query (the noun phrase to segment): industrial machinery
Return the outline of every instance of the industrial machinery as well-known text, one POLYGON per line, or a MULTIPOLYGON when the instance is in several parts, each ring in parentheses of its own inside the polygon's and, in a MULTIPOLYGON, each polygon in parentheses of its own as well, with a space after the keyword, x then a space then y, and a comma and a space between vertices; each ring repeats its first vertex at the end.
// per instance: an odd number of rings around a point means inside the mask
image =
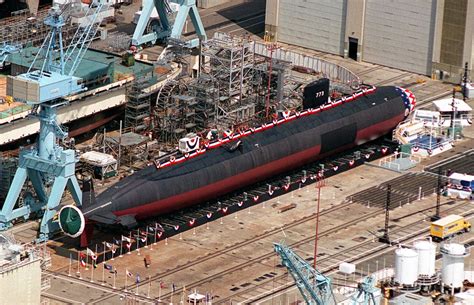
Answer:
POLYGON ((33 106, 33 114, 37 116, 40 122, 40 132, 36 147, 21 150, 19 164, 4 204, 0 214, 0 230, 5 230, 12 226, 12 222, 18 219, 29 219, 33 213, 37 215, 43 214, 38 241, 45 241, 58 228, 57 223, 52 221, 56 214, 66 186, 76 204, 81 206, 82 200, 82 194, 75 173, 76 156, 73 150, 63 148, 57 144, 57 139, 63 139, 67 137, 67 131, 56 121, 56 114, 57 108, 67 103, 63 97, 85 90, 80 79, 73 75, 82 59, 90 43, 95 36, 100 23, 99 13, 105 6, 105 0, 96 0, 90 6, 87 13, 88 23, 83 27, 79 27, 67 49, 63 48, 62 28, 65 24, 64 17, 57 6, 53 6, 44 22, 52 28, 37 54, 27 73, 14 77, 9 77, 7 84, 7 94, 13 96, 17 100, 33 106), (28 177, 36 194, 37 199, 28 191, 18 200, 28 177))
POLYGON ((4 44, 0 45, 0 68, 2 68, 9 55, 15 53, 20 52, 22 48, 21 45, 16 44, 12 44, 2 43, 4 44))
POLYGON ((281 244, 275 243, 274 246, 275 251, 279 254, 282 260, 282 264, 286 267, 294 279, 297 286, 305 300, 306 304, 325 305, 335 305, 336 301, 331 286, 331 279, 323 275, 314 268, 305 260, 299 256, 287 246, 281 244))
POLYGON ((180 40, 188 14, 196 31, 198 39, 194 39, 187 42, 188 47, 193 48, 198 46, 200 40, 204 42, 207 38, 196 4, 196 0, 149 0, 143 2, 142 14, 139 19, 132 38, 132 46, 138 46, 149 43, 155 44, 159 40, 167 40, 168 38, 180 40), (179 9, 172 25, 168 17, 172 11, 168 2, 179 4, 179 9), (159 17, 159 21, 154 20, 150 20, 151 15, 154 8, 156 8, 159 17), (149 33, 145 33, 148 28, 149 33))
POLYGON ((375 279, 373 276, 365 277, 362 283, 359 283, 357 291, 352 297, 352 305, 379 305, 380 303, 379 301, 380 297, 379 295, 377 300, 376 293, 380 291, 379 289, 375 287, 375 279))
POLYGON ((462 244, 452 243, 444 244, 439 251, 442 253, 442 282, 445 288, 452 290, 462 288, 464 279, 464 264, 465 258, 470 255, 469 251, 462 244))
POLYGON ((414 290, 417 285, 418 271, 418 253, 414 250, 407 248, 398 247, 395 251, 395 274, 394 281, 403 288, 407 290, 414 290))

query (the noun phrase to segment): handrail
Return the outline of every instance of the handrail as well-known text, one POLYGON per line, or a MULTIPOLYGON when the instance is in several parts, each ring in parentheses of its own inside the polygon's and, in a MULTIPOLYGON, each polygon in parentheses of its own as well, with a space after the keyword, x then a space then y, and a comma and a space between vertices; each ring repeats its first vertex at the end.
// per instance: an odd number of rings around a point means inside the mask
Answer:
MULTIPOLYGON (((271 54, 272 58, 275 59, 291 62, 293 65, 306 68, 322 74, 334 82, 341 83, 352 88, 357 88, 361 83, 360 78, 352 71, 342 66, 325 60, 314 56, 312 56, 281 48, 277 48, 271 54)), ((254 42, 254 49, 256 54, 267 57, 270 57, 270 53, 265 43, 258 42, 254 42)))

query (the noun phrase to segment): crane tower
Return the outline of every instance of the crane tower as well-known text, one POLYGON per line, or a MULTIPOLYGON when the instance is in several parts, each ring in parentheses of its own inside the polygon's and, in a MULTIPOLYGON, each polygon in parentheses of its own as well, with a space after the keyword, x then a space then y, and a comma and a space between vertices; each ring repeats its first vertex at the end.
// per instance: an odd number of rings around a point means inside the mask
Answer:
POLYGON ((144 0, 143 3, 142 13, 135 29, 132 39, 132 45, 139 46, 148 43, 156 43, 157 40, 165 40, 169 38, 177 40, 180 40, 188 14, 199 38, 188 41, 186 46, 193 48, 199 46, 199 40, 205 41, 207 38, 196 4, 196 0, 144 0), (176 17, 172 24, 168 16, 173 12, 169 3, 174 3, 179 6, 176 17), (156 9, 159 17, 159 21, 149 20, 154 9, 156 9), (146 34, 147 27, 149 31, 146 34))
POLYGON ((62 28, 65 24, 64 16, 56 5, 51 8, 44 22, 51 30, 34 59, 27 73, 7 78, 7 93, 16 100, 33 106, 33 114, 40 120, 40 131, 36 146, 29 149, 23 149, 20 153, 19 164, 2 209, 0 213, 0 230, 5 230, 12 226, 12 222, 19 219, 29 219, 33 213, 42 216, 38 241, 45 241, 58 227, 57 223, 52 221, 58 211, 65 188, 69 190, 76 205, 82 205, 82 194, 75 173, 76 156, 74 151, 70 149, 64 149, 57 143, 57 139, 63 139, 67 137, 67 130, 57 122, 57 108, 68 103, 63 97, 85 90, 81 83, 81 79, 73 75, 86 52, 90 43, 95 36, 101 21, 99 17, 100 13, 106 4, 106 0, 95 0, 89 7, 86 13, 88 20, 85 26, 79 27, 67 49, 63 46, 62 28), (28 177, 36 195, 26 192, 22 200, 18 200, 28 177))

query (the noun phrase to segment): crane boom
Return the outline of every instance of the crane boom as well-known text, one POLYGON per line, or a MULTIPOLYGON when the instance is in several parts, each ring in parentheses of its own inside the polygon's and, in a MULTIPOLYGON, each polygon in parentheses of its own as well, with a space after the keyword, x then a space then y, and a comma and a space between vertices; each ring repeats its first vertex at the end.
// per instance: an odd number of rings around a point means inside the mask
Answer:
POLYGON ((331 286, 331 279, 323 275, 314 268, 305 260, 288 247, 282 244, 274 243, 274 250, 280 255, 283 264, 294 279, 296 284, 307 304, 322 305, 335 305, 336 301, 331 286))

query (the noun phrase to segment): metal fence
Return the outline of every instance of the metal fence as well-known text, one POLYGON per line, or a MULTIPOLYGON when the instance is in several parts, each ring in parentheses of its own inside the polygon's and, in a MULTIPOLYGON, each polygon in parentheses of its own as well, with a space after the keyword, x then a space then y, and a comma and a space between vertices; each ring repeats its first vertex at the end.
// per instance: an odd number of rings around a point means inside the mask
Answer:
POLYGON ((353 72, 346 68, 331 62, 315 57, 293 51, 280 48, 274 49, 272 53, 267 44, 259 42, 254 42, 255 46, 255 53, 262 56, 269 57, 276 59, 290 62, 296 66, 306 68, 321 74, 325 77, 329 78, 331 81, 340 83, 352 87, 358 87, 360 83, 360 78, 353 72))

